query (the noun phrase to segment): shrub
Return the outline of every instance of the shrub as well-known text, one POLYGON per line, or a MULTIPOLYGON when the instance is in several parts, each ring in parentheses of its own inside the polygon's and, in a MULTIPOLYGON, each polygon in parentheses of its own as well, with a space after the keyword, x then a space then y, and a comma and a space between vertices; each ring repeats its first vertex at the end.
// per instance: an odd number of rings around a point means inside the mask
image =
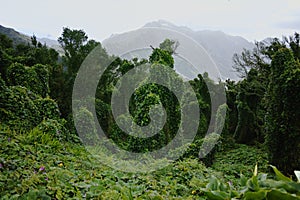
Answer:
POLYGON ((71 139, 72 138, 68 138, 70 135, 68 131, 64 126, 64 122, 63 120, 47 119, 48 120, 43 120, 38 126, 34 128, 42 132, 42 133, 51 135, 54 138, 61 140, 67 141, 71 139))
POLYGON ((60 112, 57 104, 53 99, 47 98, 41 99, 43 98, 40 98, 33 101, 33 102, 36 106, 40 112, 41 116, 43 116, 43 118, 52 119, 56 119, 57 121, 60 117, 60 112))
POLYGON ((7 80, 9 85, 14 86, 21 86, 25 87, 30 90, 34 93, 43 96, 41 97, 46 97, 49 93, 49 74, 48 69, 46 66, 38 64, 33 66, 34 67, 25 67, 24 65, 17 63, 15 63, 10 66, 7 71, 7 80))
POLYGON ((37 125, 42 119, 39 111, 37 107, 33 102, 31 98, 35 98, 36 97, 31 91, 24 87, 20 86, 14 86, 7 88, 7 90, 1 93, 0 97, 1 103, 0 102, 1 108, 1 113, 0 118, 3 123, 7 123, 13 127, 21 127, 29 129, 37 125), (22 126, 21 126, 16 122, 21 122, 22 126))
POLYGON ((84 144, 93 145, 97 142, 98 138, 96 130, 95 121, 95 120, 92 113, 86 108, 84 107, 82 107, 76 112, 75 117, 74 115, 76 122, 77 120, 76 128, 80 137, 84 144))

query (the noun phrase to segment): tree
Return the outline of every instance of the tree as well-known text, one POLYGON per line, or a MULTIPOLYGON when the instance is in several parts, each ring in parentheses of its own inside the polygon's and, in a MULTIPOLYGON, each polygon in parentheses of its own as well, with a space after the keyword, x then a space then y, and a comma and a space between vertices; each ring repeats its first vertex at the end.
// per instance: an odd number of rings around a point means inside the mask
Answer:
POLYGON ((259 80, 258 70, 253 68, 248 72, 248 77, 240 82, 237 86, 237 94, 236 98, 237 112, 237 124, 235 132, 234 137, 238 143, 250 144, 256 141, 261 141, 263 137, 262 134, 263 116, 261 116, 261 112, 264 114, 262 106, 262 100, 264 96, 265 89, 259 80))
POLYGON ((262 71, 266 69, 268 65, 270 57, 268 57, 265 53, 265 44, 262 42, 257 42, 256 41, 255 46, 252 50, 244 49, 242 53, 240 55, 238 54, 234 54, 233 58, 234 66, 233 64, 233 69, 238 73, 239 77, 244 78, 248 77, 248 72, 253 68, 262 71))
POLYGON ((175 54, 177 52, 175 52, 179 45, 179 42, 177 41, 172 40, 168 39, 165 39, 159 46, 159 48, 168 52, 171 54, 175 54))
POLYGON ((300 117, 300 65, 298 61, 295 61, 293 51, 287 48, 281 48, 274 54, 271 66, 270 80, 266 96, 268 98, 267 103, 266 128, 267 133, 266 138, 266 143, 269 149, 271 163, 277 166, 286 173, 290 174, 300 166, 300 123, 299 125, 300 117))
POLYGON ((300 157, 298 152, 300 151, 300 104, 299 100, 300 88, 299 40, 299 34, 295 33, 293 37, 284 37, 282 41, 275 37, 270 43, 257 43, 256 48, 252 51, 245 51, 240 55, 235 55, 235 62, 237 71, 243 72, 245 79, 238 83, 236 88, 238 92, 236 98, 238 104, 237 109, 238 121, 235 136, 238 141, 247 143, 259 134, 259 141, 264 138, 267 146, 269 150, 270 162, 282 169, 285 173, 292 174, 293 170, 300 166, 300 157))
POLYGON ((34 34, 31 38, 32 45, 35 47, 37 47, 38 41, 37 43, 37 39, 35 35, 34 34))
POLYGON ((63 58, 64 63, 66 66, 68 70, 68 74, 72 76, 72 75, 76 74, 81 64, 86 57, 96 46, 100 45, 100 43, 93 40, 88 41, 88 37, 84 31, 82 30, 72 30, 64 26, 62 35, 58 39, 58 41, 64 50, 65 54, 63 58))
POLYGON ((229 115, 228 120, 228 132, 231 133, 235 132, 236 127, 238 122, 238 114, 236 102, 236 97, 238 93, 237 84, 236 82, 228 79, 225 84, 226 84, 226 98, 227 102, 228 110, 227 114, 229 115))
POLYGON ((6 35, 0 34, 0 74, 1 74, 3 79, 4 79, 6 75, 6 71, 8 67, 9 67, 12 62, 12 56, 10 55, 13 50, 13 44, 12 40, 9 39, 6 35))
MULTIPOLYGON (((110 58, 106 52, 102 47, 100 43, 94 40, 88 40, 88 36, 86 34, 83 30, 73 30, 64 26, 62 35, 58 39, 58 41, 64 50, 65 54, 62 59, 63 61, 63 68, 55 72, 59 73, 63 70, 64 75, 62 83, 62 92, 58 101, 61 102, 59 106, 60 106, 62 114, 65 118, 69 118, 71 113, 72 98, 72 94, 73 86, 77 73, 81 65, 84 60, 90 53, 93 49, 97 47, 97 51, 100 52, 100 55, 97 55, 100 60, 102 66, 108 65, 110 61, 110 58)), ((95 67, 95 73, 99 73, 95 67)))
POLYGON ((299 60, 300 58, 300 37, 299 33, 295 32, 297 33, 294 33, 294 36, 290 36, 289 38, 285 37, 283 39, 286 44, 288 44, 293 53, 294 57, 294 58, 299 60))
POLYGON ((150 57, 149 56, 149 61, 152 63, 162 64, 169 67, 174 68, 174 60, 169 51, 163 50, 158 48, 154 48, 152 53, 150 57))

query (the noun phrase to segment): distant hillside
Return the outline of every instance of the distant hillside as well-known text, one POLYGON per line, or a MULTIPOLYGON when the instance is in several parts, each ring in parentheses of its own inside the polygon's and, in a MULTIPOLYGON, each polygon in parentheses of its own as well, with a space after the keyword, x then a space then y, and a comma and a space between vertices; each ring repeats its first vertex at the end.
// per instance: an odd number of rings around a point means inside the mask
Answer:
POLYGON ((38 38, 38 41, 42 43, 42 44, 46 44, 49 47, 54 49, 60 53, 62 56, 64 53, 64 51, 58 42, 58 41, 47 38, 38 38))
POLYGON ((5 26, 0 25, 0 34, 4 34, 5 35, 12 40, 15 45, 23 43, 28 44, 26 43, 31 43, 31 40, 29 36, 22 34, 11 28, 3 27, 5 26))
MULTIPOLYGON (((249 49, 253 48, 254 44, 241 37, 237 36, 232 36, 224 33, 220 31, 209 31, 211 30, 195 31, 191 30, 190 28, 177 26, 169 22, 162 20, 152 22, 148 23, 143 27, 150 28, 152 27, 156 28, 163 28, 173 30, 177 32, 181 33, 191 38, 203 47, 207 52, 213 60, 217 66, 220 72, 222 80, 229 78, 235 80, 239 78, 232 68, 233 64, 232 58, 235 53, 241 53, 244 48, 249 49)), ((160 35, 164 34, 162 30, 161 34, 158 29, 158 33, 150 35, 145 32, 142 33, 142 36, 136 32, 134 32, 119 34, 114 35, 107 39, 103 41, 103 45, 109 53, 122 53, 126 49, 132 45, 136 47, 143 48, 151 46, 157 47, 161 41, 162 43, 160 35), (139 42, 141 37, 146 38, 148 42, 141 42, 141 44, 136 44, 137 38, 139 42)), ((203 61, 203 65, 210 65, 205 61, 203 61)), ((187 53, 193 54, 193 52, 188 52, 190 49, 186 49, 187 53)), ((177 37, 170 35, 171 39, 177 37)))
MULTIPOLYGON (((0 34, 4 34, 5 35, 13 41, 14 45, 23 44, 31 44, 31 36, 28 36, 15 30, 12 28, 8 28, 1 25, 0 26, 0 34)), ((47 38, 37 38, 37 40, 43 44, 46 44, 47 46, 56 50, 61 54, 63 54, 63 50, 59 44, 56 40, 52 40, 47 38)))

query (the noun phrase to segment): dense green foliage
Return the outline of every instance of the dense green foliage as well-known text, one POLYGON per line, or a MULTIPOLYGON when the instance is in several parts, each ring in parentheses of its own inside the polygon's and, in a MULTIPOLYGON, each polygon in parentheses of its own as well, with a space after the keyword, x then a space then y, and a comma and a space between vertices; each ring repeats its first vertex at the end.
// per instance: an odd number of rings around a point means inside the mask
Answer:
MULTIPOLYGON (((89 39, 84 31, 64 28, 62 35, 58 40, 66 53, 60 57, 57 52, 38 42, 34 35, 31 39, 33 44, 21 44, 14 46, 12 41, 0 34, 0 172, 0 196, 5 199, 235 199, 300 199, 300 183, 291 181, 296 179, 294 171, 300 168, 300 66, 299 61, 300 55, 299 34, 281 40, 275 39, 270 43, 257 43, 255 48, 234 56, 235 68, 244 78, 237 82, 229 80, 216 82, 211 81, 207 72, 188 82, 196 95, 196 100, 180 106, 179 101, 191 97, 175 70, 173 57, 179 44, 175 41, 167 39, 160 44, 159 48, 153 48, 149 59, 140 60, 136 59, 128 60, 108 55, 99 42, 89 39), (180 128, 184 132, 187 128, 198 124, 197 135, 184 153, 173 164, 154 172, 146 174, 135 174, 116 171, 98 162, 95 156, 88 153, 82 143, 95 150, 98 122, 108 138, 114 141, 120 148, 133 152, 146 152, 159 149, 169 143, 180 128), (77 99, 78 111, 73 117, 71 110, 73 84, 79 68, 86 57, 96 46, 101 53, 101 67, 107 66, 98 84, 96 95, 83 100, 77 99), (166 121, 159 133, 149 138, 138 138, 124 132, 115 121, 127 124, 131 121, 142 127, 151 123, 151 115, 163 116, 156 108, 161 106, 165 109, 166 121), (140 79, 142 80, 131 96, 128 107, 131 116, 122 115, 117 119, 113 118, 111 100, 114 92, 121 103, 125 98, 118 92, 122 85, 131 84, 140 79), (181 109, 189 109, 192 104, 200 107, 199 119, 189 115, 187 122, 181 125, 181 109), (227 104, 219 104, 212 106, 211 99, 219 99, 219 92, 226 88, 227 104), (79 128, 88 133, 84 138, 78 138, 73 122, 75 118, 81 122, 79 128), (91 109, 85 106, 84 101, 95 103, 97 117, 92 115, 91 109), (140 65, 150 66, 147 79, 141 79, 146 72, 138 71, 140 65), (124 80, 120 78, 133 69, 137 69, 136 73, 124 80), (166 86, 148 82, 156 80, 165 80, 166 86), (265 173, 269 172, 269 162, 275 172, 268 177, 265 173), (182 91, 179 100, 171 91, 182 91), (201 157, 205 150, 213 148, 206 157, 201 157), (293 178, 285 177, 273 165, 293 178), (257 165, 263 174, 257 174, 257 165), (213 87, 213 93, 207 89, 213 87), (119 88, 115 87, 120 80, 119 88), (222 133, 220 139, 218 133, 222 133)), ((139 134, 141 130, 136 126, 131 125, 133 131, 139 134)), ((150 162, 166 162, 153 158, 150 162)), ((95 73, 100 69, 95 66, 95 73)), ((114 159, 112 154, 108 159, 114 159)))
POLYGON ((281 41, 275 38, 270 44, 261 43, 257 43, 253 51, 246 50, 240 55, 235 55, 234 59, 236 64, 235 68, 247 78, 235 84, 229 81, 227 82, 228 88, 229 106, 231 119, 229 127, 233 127, 236 123, 235 136, 236 140, 241 143, 247 143, 264 142, 268 148, 270 163, 274 164, 286 173, 292 175, 295 168, 299 168, 300 164, 300 158, 299 149, 300 139, 299 116, 300 112, 299 107, 299 82, 300 78, 299 69, 300 71, 299 58, 300 47, 299 40, 299 34, 295 33, 293 37, 285 38, 281 41))
MULTIPOLYGON (((71 116, 71 111, 72 99, 71 99, 74 82, 76 76, 79 68, 86 57, 95 47, 101 45, 100 43, 93 40, 88 40, 88 36, 86 34, 83 30, 72 30, 65 27, 62 34, 58 39, 58 41, 61 45, 65 53, 65 54, 62 58, 63 71, 59 74, 56 74, 61 77, 62 81, 62 85, 58 85, 59 88, 53 88, 63 92, 55 95, 59 103, 63 117, 67 118, 71 116)), ((109 60, 108 56, 103 48, 103 50, 101 59, 104 64, 109 60)))
POLYGON ((228 199, 236 197, 247 200, 249 195, 255 195, 252 199, 258 199, 256 195, 276 195, 267 199, 281 199, 277 197, 282 194, 284 198, 300 199, 289 194, 299 194, 300 183, 291 182, 288 178, 279 177, 279 181, 275 181, 272 177, 262 174, 252 178, 254 163, 258 159, 261 165, 257 165, 266 171, 265 153, 245 145, 237 145, 235 152, 228 151, 217 154, 217 159, 212 169, 206 167, 195 158, 178 161, 163 169, 147 174, 138 174, 119 172, 98 163, 96 158, 89 154, 81 145, 61 139, 63 132, 51 134, 45 134, 45 129, 36 128, 29 132, 16 132, 1 127, 1 135, 0 140, 2 145, 1 149, 0 172, 0 196, 4 199, 80 199, 84 198, 89 199, 228 199), (249 156, 255 159, 247 160, 249 156))
POLYGON ((266 141, 271 153, 270 156, 272 164, 276 165, 286 172, 292 173, 292 170, 300 166, 300 158, 299 154, 300 150, 300 125, 299 121, 300 117, 300 65, 299 60, 295 61, 292 51, 286 48, 282 48, 277 51, 272 59, 270 81, 267 93, 269 98, 267 110, 268 109, 266 124, 267 130, 266 141))

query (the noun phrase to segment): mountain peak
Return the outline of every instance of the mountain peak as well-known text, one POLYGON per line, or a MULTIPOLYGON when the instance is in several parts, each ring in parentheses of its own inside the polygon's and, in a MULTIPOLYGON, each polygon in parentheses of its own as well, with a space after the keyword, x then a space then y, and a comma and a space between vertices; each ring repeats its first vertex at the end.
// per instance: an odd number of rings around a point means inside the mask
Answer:
POLYGON ((185 26, 178 26, 166 20, 160 19, 159 20, 146 23, 143 27, 149 28, 153 27, 158 28, 166 28, 174 30, 179 29, 182 31, 191 32, 193 32, 193 30, 185 26))
MULTIPOLYGON (((176 33, 181 33, 191 38, 206 50, 209 55, 214 61, 221 75, 222 79, 228 79, 237 80, 238 78, 237 74, 232 70, 233 63, 232 58, 235 53, 240 54, 244 48, 249 49, 253 49, 253 43, 248 42, 247 40, 239 36, 232 36, 221 31, 209 30, 205 30, 195 31, 187 27, 182 26, 178 26, 168 21, 164 20, 157 20, 146 24, 140 29, 133 32, 129 32, 116 35, 105 40, 102 43, 108 52, 113 54, 116 53, 121 53, 125 51, 130 47, 134 47, 138 46, 140 48, 149 47, 149 45, 158 46, 161 42, 161 37, 166 32, 163 30, 157 30, 154 35, 141 30, 144 28, 164 28, 169 29, 174 31, 174 34, 166 37, 168 37, 176 39, 176 33), (141 42, 139 33, 141 33, 146 40, 142 40, 141 42)), ((189 49, 186 48, 187 54, 193 55, 193 52, 189 52, 189 49)), ((208 63, 203 63, 203 66, 208 66, 208 63)))
POLYGON ((168 21, 161 19, 159 19, 159 20, 146 23, 143 27, 159 27, 157 26, 162 27, 174 27, 176 26, 172 23, 168 21))

